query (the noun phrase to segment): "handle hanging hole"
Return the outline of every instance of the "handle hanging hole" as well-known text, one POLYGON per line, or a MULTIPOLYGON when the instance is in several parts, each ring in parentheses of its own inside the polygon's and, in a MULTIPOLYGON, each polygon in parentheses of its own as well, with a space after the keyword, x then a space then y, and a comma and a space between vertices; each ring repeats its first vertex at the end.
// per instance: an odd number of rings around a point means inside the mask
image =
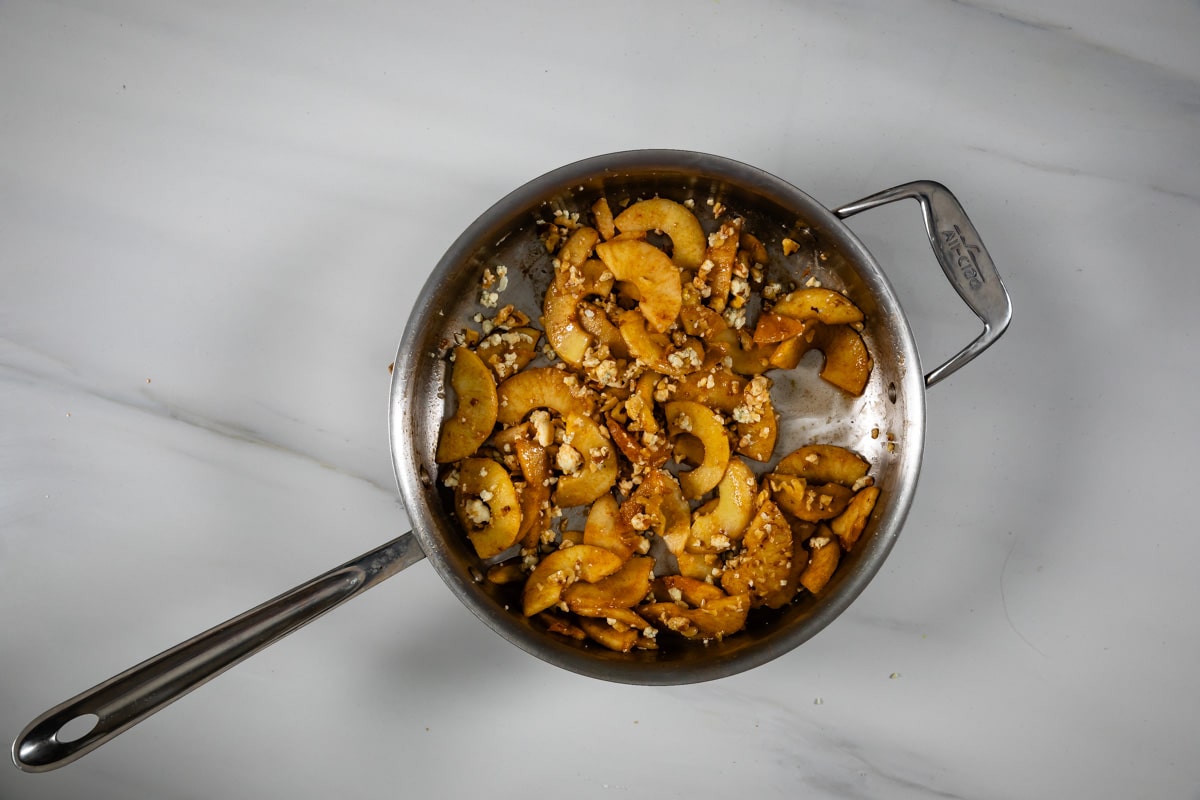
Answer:
POLYGON ((95 714, 83 714, 68 721, 57 731, 54 737, 59 743, 71 743, 83 738, 95 728, 99 721, 99 717, 95 714))

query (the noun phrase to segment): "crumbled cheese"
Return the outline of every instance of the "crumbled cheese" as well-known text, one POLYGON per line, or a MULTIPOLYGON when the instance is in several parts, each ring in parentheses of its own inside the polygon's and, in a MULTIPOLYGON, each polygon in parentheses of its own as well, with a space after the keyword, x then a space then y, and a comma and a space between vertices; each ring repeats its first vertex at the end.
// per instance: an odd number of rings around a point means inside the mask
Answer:
POLYGON ((464 511, 468 519, 473 525, 480 526, 486 525, 490 522, 491 516, 489 507, 482 501, 478 499, 473 498, 464 503, 464 511))
POLYGON ((550 415, 547 411, 540 409, 536 409, 530 416, 530 421, 533 426, 536 441, 543 447, 548 447, 553 444, 555 439, 554 428, 550 415))
POLYGON ((558 451, 556 462, 560 470, 567 475, 573 475, 579 471, 583 463, 583 459, 580 453, 576 448, 569 444, 563 444, 558 451))

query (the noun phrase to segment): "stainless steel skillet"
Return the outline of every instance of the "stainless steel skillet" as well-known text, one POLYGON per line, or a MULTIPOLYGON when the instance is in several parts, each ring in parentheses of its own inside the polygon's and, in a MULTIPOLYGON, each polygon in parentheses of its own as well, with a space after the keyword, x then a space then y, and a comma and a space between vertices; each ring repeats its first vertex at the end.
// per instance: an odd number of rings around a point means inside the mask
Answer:
POLYGON ((153 658, 47 711, 23 730, 12 745, 15 765, 30 772, 48 771, 72 762, 257 651, 426 556, 450 588, 486 625, 530 654, 571 671, 611 681, 651 685, 692 683, 723 677, 755 667, 788 652, 816 634, 847 608, 881 567, 898 536, 916 490, 926 426, 925 390, 981 354, 1005 331, 1011 316, 1010 300, 976 230, 953 195, 938 183, 922 181, 899 186, 831 211, 781 179, 745 164, 695 152, 642 150, 600 156, 568 165, 535 179, 503 198, 462 233, 435 267, 415 303, 397 353, 389 409, 389 436, 399 489, 414 530, 153 658), (480 564, 439 494, 433 452, 444 411, 445 351, 454 331, 475 324, 483 267, 503 264, 509 268, 509 286, 502 298, 537 316, 538 299, 549 281, 551 266, 537 224, 557 210, 585 212, 601 193, 612 202, 656 195, 692 201, 703 224, 712 229, 714 205, 720 204, 746 219, 746 227, 767 245, 774 273, 797 275, 797 257, 784 258, 779 245, 784 236, 813 245, 802 269, 825 286, 844 291, 867 314, 863 336, 874 359, 872 375, 862 397, 849 398, 815 378, 817 364, 810 359, 788 374, 774 373, 774 402, 781 415, 779 454, 815 439, 849 446, 870 459, 881 497, 869 527, 819 600, 806 595, 784 609, 755 617, 746 632, 703 648, 681 643, 655 651, 621 654, 551 636, 521 616, 501 589, 480 580, 480 564), (923 374, 913 335, 887 276, 842 219, 900 198, 919 201, 935 257, 960 296, 983 321, 983 333, 943 365, 923 374))

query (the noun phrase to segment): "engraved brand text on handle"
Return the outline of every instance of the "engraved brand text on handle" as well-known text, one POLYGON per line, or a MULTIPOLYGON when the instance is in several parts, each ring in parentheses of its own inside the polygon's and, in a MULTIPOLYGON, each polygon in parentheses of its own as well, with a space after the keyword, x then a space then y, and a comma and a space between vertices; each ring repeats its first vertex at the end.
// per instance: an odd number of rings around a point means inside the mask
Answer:
POLYGON ((965 239, 959 226, 955 225, 950 229, 942 231, 943 243, 947 251, 952 254, 956 269, 972 290, 978 290, 984 284, 984 278, 977 261, 977 254, 981 249, 979 245, 971 244, 965 239))

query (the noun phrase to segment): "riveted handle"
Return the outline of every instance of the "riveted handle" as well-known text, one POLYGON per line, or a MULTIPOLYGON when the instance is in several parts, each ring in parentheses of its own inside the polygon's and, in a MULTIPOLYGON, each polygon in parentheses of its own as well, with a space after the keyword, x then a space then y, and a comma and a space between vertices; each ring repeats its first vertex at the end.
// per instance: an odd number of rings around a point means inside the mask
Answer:
POLYGON ((954 356, 924 376, 927 389, 952 374, 975 358, 994 343, 1005 331, 1011 320, 1012 310, 1011 300, 994 265, 977 231, 957 199, 944 185, 933 181, 916 181, 891 188, 837 209, 833 213, 843 219, 863 211, 899 200, 914 199, 920 203, 931 245, 943 271, 959 295, 983 322, 984 330, 979 336, 954 356))

